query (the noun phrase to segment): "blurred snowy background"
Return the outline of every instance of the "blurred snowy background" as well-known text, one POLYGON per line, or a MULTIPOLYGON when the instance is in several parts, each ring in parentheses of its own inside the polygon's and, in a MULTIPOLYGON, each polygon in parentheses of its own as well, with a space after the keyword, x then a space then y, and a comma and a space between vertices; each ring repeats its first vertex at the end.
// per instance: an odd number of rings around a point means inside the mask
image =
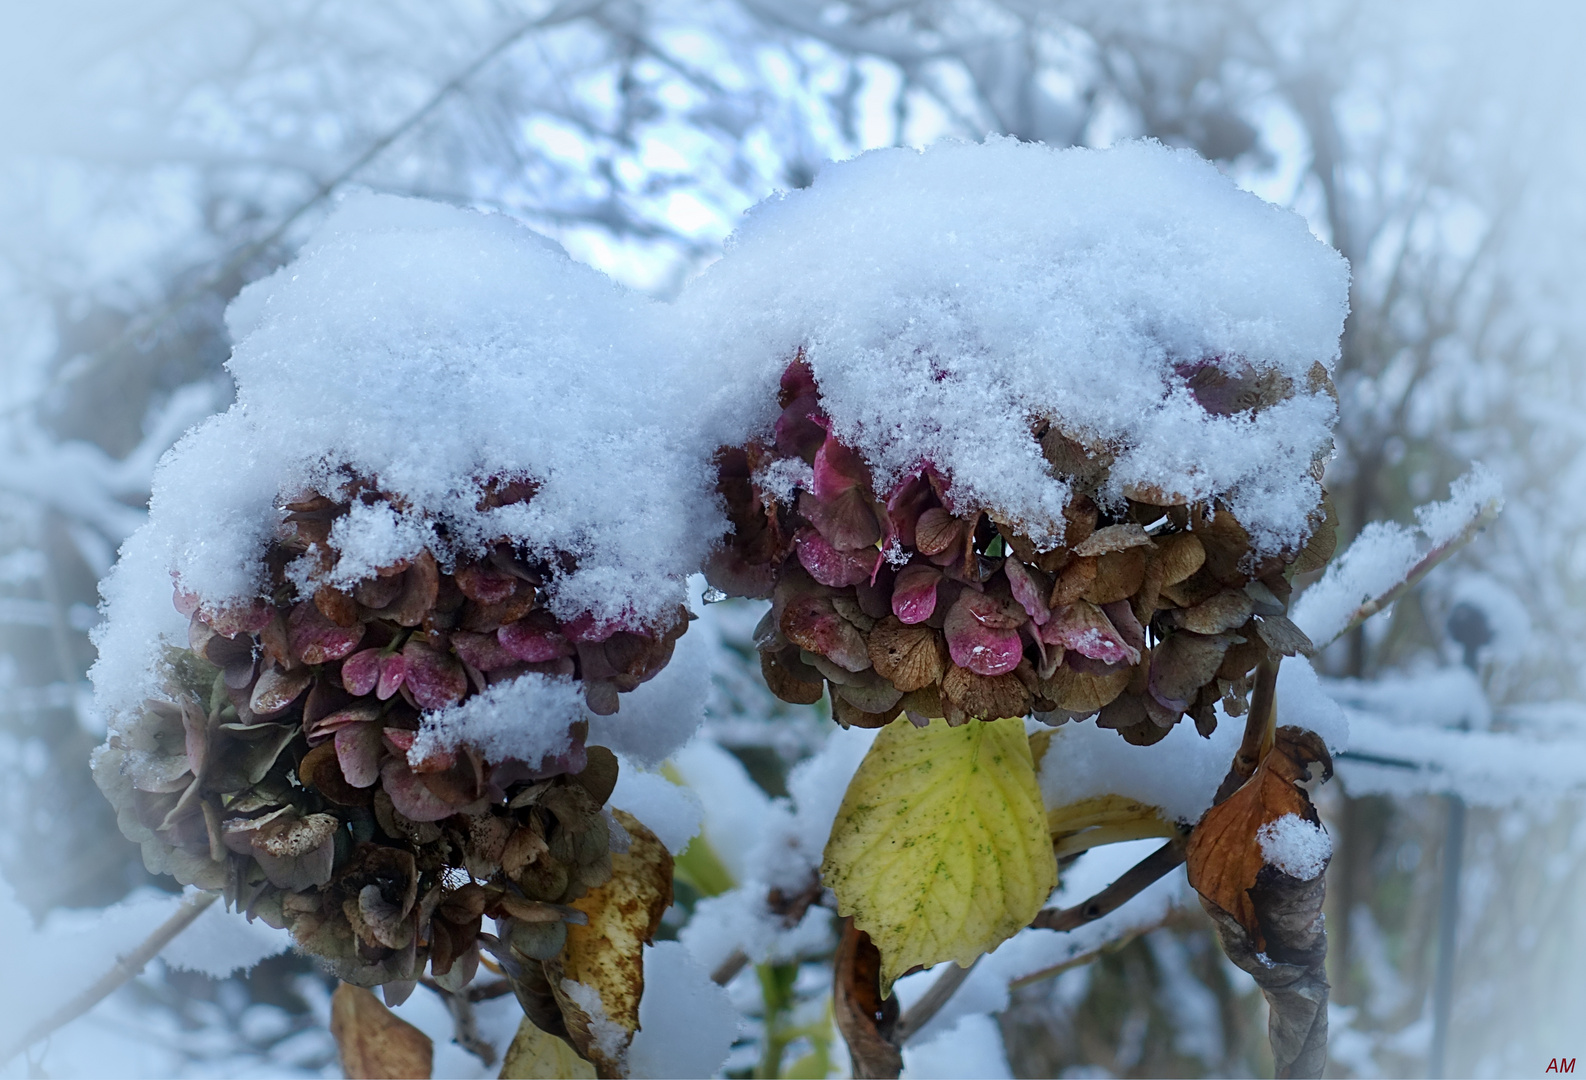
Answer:
MULTIPOLYGON (((866 148, 999 132, 1056 145, 1102 145, 1141 135, 1195 149, 1262 197, 1298 209, 1355 267, 1351 314, 1337 377, 1344 414, 1327 480, 1348 539, 1373 519, 1408 520, 1478 459, 1502 478, 1508 503, 1501 521, 1415 591, 1318 661, 1356 736, 1320 799, 1337 851, 1329 878, 1334 1075, 1541 1073, 1552 1055, 1586 1055, 1579 1017, 1586 1012, 1586 815, 1586 296, 1586 85, 1577 68, 1586 28, 1573 5, 1245 0, 832 0, 273 0, 1 1, 0 8, 0 890, 17 949, 0 993, 0 1043, 88 983, 172 910, 171 883, 150 878, 88 775, 88 751, 103 738, 85 689, 99 579, 142 516, 154 461, 189 424, 229 403, 223 307, 241 286, 282 264, 343 194, 361 189, 401 193, 510 212, 617 279, 665 298, 712 259, 744 208, 866 148)), ((1225 960, 1178 874, 1112 926, 1099 959, 1046 978, 1052 963, 982 969, 907 1058, 908 1075, 1242 1075, 1269 1069, 1260 996, 1225 960)), ((215 912, 101 1008, 1 1068, 8 1075, 336 1075, 325 978, 266 932, 215 912)), ((702 799, 711 866, 695 859, 669 934, 705 896, 742 880, 757 828, 793 811, 788 789, 852 754, 827 746, 828 719, 778 703, 760 686, 750 636, 758 610, 734 603, 711 606, 694 629, 714 679, 703 735, 676 769, 702 799)), ((737 1075, 821 1075, 844 1066, 824 1013, 826 939, 817 934, 729 987, 750 1018, 727 1067, 737 1075)), ((401 1012, 437 1037, 437 1075, 494 1074, 457 1045, 442 1002, 421 988, 401 1012)), ((1066 887, 1078 898, 1139 856, 1105 850, 1082 858, 1066 887)), ((480 1032, 501 1051, 516 1021, 510 997, 479 1005, 480 1032)))

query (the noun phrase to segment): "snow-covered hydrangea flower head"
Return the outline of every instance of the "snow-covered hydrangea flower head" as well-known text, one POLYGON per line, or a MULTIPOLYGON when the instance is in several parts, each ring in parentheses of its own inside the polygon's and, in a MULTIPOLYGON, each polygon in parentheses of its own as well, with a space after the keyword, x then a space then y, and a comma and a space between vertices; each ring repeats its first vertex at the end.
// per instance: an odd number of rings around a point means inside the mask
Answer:
POLYGON ((825 169, 810 188, 760 205, 680 304, 703 354, 731 377, 716 398, 719 481, 735 531, 710 560, 711 580, 727 593, 775 597, 774 622, 762 636, 767 679, 791 700, 814 700, 828 682, 840 721, 882 723, 902 708, 921 716, 1089 715, 1113 702, 1104 724, 1151 742, 1188 711, 1206 728, 1221 693, 1235 709, 1259 650, 1300 646, 1286 621, 1287 567, 1324 558, 1331 534, 1319 484, 1337 408, 1330 376, 1347 307, 1348 267, 1297 215, 1260 201, 1193 154, 1142 141, 1103 151, 1061 150, 999 139, 877 152, 825 169))

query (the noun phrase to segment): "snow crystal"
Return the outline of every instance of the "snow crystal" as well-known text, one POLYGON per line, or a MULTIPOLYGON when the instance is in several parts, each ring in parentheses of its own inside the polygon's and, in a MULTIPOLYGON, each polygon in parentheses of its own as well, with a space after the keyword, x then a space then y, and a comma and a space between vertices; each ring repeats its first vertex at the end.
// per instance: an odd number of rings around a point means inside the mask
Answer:
POLYGON ((1257 838, 1264 861, 1298 880, 1312 880, 1322 873, 1332 855, 1332 840, 1324 828, 1308 821, 1296 814, 1290 813, 1263 825, 1257 831, 1257 838))
POLYGON ((1061 150, 995 137, 980 145, 944 141, 925 151, 882 149, 823 169, 811 187, 759 205, 735 234, 725 256, 686 289, 678 304, 696 349, 719 370, 739 373, 719 387, 709 410, 724 445, 766 436, 775 417, 777 378, 802 346, 838 436, 860 449, 878 473, 878 490, 927 461, 952 477, 955 504, 984 506, 1039 539, 1060 537, 1067 485, 1052 477, 1028 426, 1034 417, 1050 417, 1072 436, 1117 452, 1103 497, 1115 501, 1138 484, 1197 499, 1223 495, 1262 551, 1300 541, 1321 489, 1308 473, 1315 457, 1328 453, 1335 406, 1318 376, 1335 362, 1347 302, 1348 268, 1297 216, 1251 196, 1193 154, 1142 141, 1105 150, 1061 150), (1253 415, 1213 415, 1191 395, 1184 370, 1205 365, 1293 386, 1293 396, 1253 415))
POLYGON ((1283 659, 1280 667, 1276 688, 1277 721, 1280 726, 1293 726, 1313 731, 1320 735, 1330 751, 1335 753, 1348 747, 1350 740, 1350 726, 1342 708, 1323 685, 1310 662, 1304 657, 1296 656, 1283 659))
MULTIPOLYGON (((104 657, 94 673, 101 708, 115 714, 133 709, 146 696, 166 623, 173 573, 211 605, 254 597, 265 580, 261 558, 280 518, 279 500, 312 490, 335 491, 351 472, 373 479, 401 505, 356 508, 336 526, 341 562, 324 579, 345 584, 373 567, 430 545, 444 564, 503 535, 565 570, 545 588, 552 614, 647 621, 669 615, 685 598, 685 579, 724 527, 716 507, 709 451, 689 441, 700 433, 676 422, 700 396, 680 355, 657 327, 662 309, 568 258, 555 244, 509 219, 408 199, 366 195, 346 200, 291 264, 246 288, 230 309, 236 404, 186 435, 162 461, 153 482, 150 521, 128 545, 106 591, 109 619, 98 640, 104 657), (525 479, 538 486, 530 502, 480 510, 484 482, 493 478, 525 479)), ((292 575, 304 580, 319 573, 307 560, 292 575)))
POLYGON ((1292 607, 1291 618, 1319 648, 1323 648, 1346 630, 1355 611, 1366 602, 1381 596, 1403 580, 1426 553, 1452 540, 1487 508, 1501 502, 1501 490, 1495 475, 1479 464, 1452 485, 1450 499, 1418 508, 1415 514, 1420 526, 1417 530, 1391 522, 1372 522, 1365 525, 1350 546, 1335 558, 1322 578, 1305 590, 1292 607))
POLYGON ((699 797, 689 789, 673 783, 662 775, 636 769, 627 759, 620 759, 617 784, 608 800, 608 806, 627 811, 651 830, 673 855, 678 855, 686 848, 691 839, 699 833, 704 812, 699 797))
POLYGON ((713 983, 707 973, 678 942, 658 942, 644 951, 644 992, 639 1005, 639 1031, 635 1034, 628 1055, 629 1075, 636 1078, 682 1078, 714 1076, 726 1058, 738 1033, 740 1018, 724 989, 713 983))
POLYGON ((466 743, 491 760, 516 759, 536 766, 544 757, 561 755, 572 749, 568 726, 584 716, 583 696, 577 682, 529 672, 511 680, 497 683, 457 704, 423 714, 419 730, 409 751, 409 760, 415 764, 438 752, 450 751, 466 743))

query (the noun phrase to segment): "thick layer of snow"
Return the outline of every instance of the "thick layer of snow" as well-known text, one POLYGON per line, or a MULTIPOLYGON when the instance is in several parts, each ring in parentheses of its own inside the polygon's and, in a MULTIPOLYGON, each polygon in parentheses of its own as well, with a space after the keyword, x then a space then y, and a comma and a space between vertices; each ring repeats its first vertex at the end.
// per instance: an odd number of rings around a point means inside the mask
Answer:
POLYGON ((1325 829, 1306 820, 1298 815, 1291 813, 1263 825, 1257 831, 1257 838, 1264 861, 1298 880, 1311 880, 1322 873, 1332 855, 1332 839, 1325 829))
POLYGON ((639 1009, 640 1028, 627 1051, 630 1075, 636 1078, 689 1078, 714 1076, 725 1060, 739 1031, 740 1017, 724 989, 711 981, 709 974, 678 942, 659 942, 644 950, 644 990, 639 1009))
POLYGON ((229 367, 238 387, 236 405, 192 431, 164 458, 155 477, 149 524, 129 543, 104 592, 110 609, 95 675, 102 707, 121 712, 147 696, 160 631, 170 628, 171 572, 209 603, 253 597, 264 579, 261 558, 278 520, 277 501, 309 489, 334 490, 344 468, 372 478, 406 505, 360 509, 337 524, 343 560, 328 576, 340 583, 429 545, 443 559, 503 535, 548 558, 557 552, 577 558, 577 568, 547 585, 553 613, 645 620, 665 616, 685 599, 685 580, 720 531, 708 451, 689 441, 698 433, 680 422, 700 396, 679 356, 655 326, 658 308, 572 260, 553 243, 511 220, 414 200, 364 195, 346 200, 292 264, 243 290, 227 315, 236 345, 229 367), (483 511, 477 508, 484 480, 503 477, 528 478, 540 485, 531 502, 483 511))
POLYGON ((711 408, 725 444, 768 434, 775 415, 777 378, 803 346, 837 434, 863 451, 882 486, 927 461, 952 477, 955 506, 988 508, 1038 538, 1059 536, 1067 485, 1051 476, 1028 427, 1033 417, 1051 417, 1072 435, 1117 451, 1105 494, 1117 498, 1131 485, 1146 485, 1198 499, 1224 494, 1261 549, 1298 541, 1321 492, 1309 473, 1314 455, 1328 453, 1335 402, 1307 381, 1315 365, 1331 370, 1347 306, 1348 268, 1297 216, 1251 196, 1195 155, 1142 141, 1104 150, 1061 150, 995 137, 981 145, 945 142, 924 151, 882 149, 823 169, 809 188, 760 204, 729 243, 727 254, 686 290, 679 304, 701 356, 728 377, 711 408), (1256 415, 1211 415, 1193 397, 1175 366, 1204 364, 1274 373, 1292 380, 1296 396, 1256 415))
POLYGON ((692 791, 671 781, 659 773, 641 771, 627 759, 620 759, 620 765, 617 784, 608 800, 608 806, 628 812, 649 828, 674 856, 680 854, 700 831, 703 815, 703 809, 699 797, 692 791))

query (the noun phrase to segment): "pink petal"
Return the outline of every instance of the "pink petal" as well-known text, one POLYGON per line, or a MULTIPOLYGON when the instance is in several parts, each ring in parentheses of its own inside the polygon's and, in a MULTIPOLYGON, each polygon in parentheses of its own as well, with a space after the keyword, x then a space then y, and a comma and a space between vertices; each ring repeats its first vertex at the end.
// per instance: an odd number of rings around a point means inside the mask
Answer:
POLYGON ((406 669, 403 683, 413 695, 415 701, 422 710, 438 709, 462 700, 468 689, 467 676, 456 658, 415 640, 411 640, 403 647, 406 669))
POLYGON ((381 659, 379 680, 376 690, 376 697, 382 701, 388 700, 398 692, 405 680, 407 669, 406 659, 400 654, 392 654, 381 659))
POLYGON ((364 634, 365 627, 362 623, 346 628, 340 627, 324 616, 311 601, 304 601, 294 607, 287 622, 289 647, 296 658, 308 664, 321 664, 344 658, 354 650, 364 634))
POLYGON ((1131 603, 1126 599, 1102 605, 1102 609, 1126 645, 1138 651, 1143 651, 1145 647, 1145 631, 1135 616, 1131 603))
POLYGON ((943 628, 953 662, 976 673, 991 676, 1004 674, 1015 669, 1022 658, 1023 644, 1017 629, 989 625, 977 617, 973 609, 977 600, 985 598, 971 590, 966 590, 947 613, 943 628))
POLYGON ((931 507, 934 497, 929 482, 922 474, 907 478, 897 485, 886 501, 887 533, 888 540, 895 540, 905 548, 914 548, 916 541, 916 525, 921 514, 931 507))
POLYGON ((1009 596, 986 593, 967 589, 957 603, 961 605, 978 621, 989 628, 1005 630, 1015 629, 1027 620, 1027 614, 1009 596))
POLYGON ((451 643, 454 650, 465 663, 482 672, 500 669, 519 662, 518 658, 504 648, 495 634, 479 634, 462 631, 454 631, 451 636, 451 643))
POLYGON ((794 359, 788 364, 780 378, 780 386, 782 390, 795 397, 816 392, 816 385, 812 370, 805 358, 801 347, 794 359))
POLYGON ((1094 604, 1081 600, 1053 612, 1051 620, 1040 629, 1044 640, 1106 664, 1126 663, 1132 665, 1139 662, 1141 651, 1130 646, 1121 636, 1103 611, 1094 604))
POLYGON ((383 747, 379 726, 370 722, 344 726, 335 732, 334 745, 343 776, 349 784, 356 788, 369 788, 379 779, 379 765, 383 747))
POLYGON ((862 457, 855 451, 842 444, 836 437, 828 434, 816 455, 814 465, 813 494, 824 500, 831 499, 861 485, 868 485, 869 474, 862 457))
POLYGON ((798 396, 782 412, 775 424, 775 441, 778 450, 784 454, 803 458, 808 453, 817 451, 826 436, 824 428, 815 418, 821 416, 818 396, 813 393, 798 396))
POLYGON ((344 690, 356 696, 362 696, 370 693, 375 689, 381 674, 381 649, 367 649, 350 655, 342 664, 341 677, 344 690))
POLYGON ((789 601, 781 615, 781 628, 786 636, 801 648, 821 655, 849 671, 861 671, 871 666, 865 641, 858 629, 841 617, 828 597, 815 595, 805 595, 789 601))
POLYGON ((268 625, 274 613, 274 607, 263 600, 256 599, 248 603, 226 607, 213 611, 198 610, 198 615, 218 633, 229 638, 241 633, 256 634, 268 625))
POLYGON ((918 624, 926 621, 933 615, 937 601, 937 587, 944 575, 937 568, 928 564, 914 563, 904 567, 898 573, 891 600, 892 612, 905 624, 918 624))
POLYGON ((396 758, 389 758, 381 768, 382 786, 390 797, 394 808, 402 815, 415 822, 428 822, 439 821, 451 816, 459 811, 435 795, 419 776, 415 775, 406 763, 396 758))
POLYGON ((177 584, 174 588, 173 603, 177 611, 186 616, 190 617, 199 610, 200 600, 198 594, 186 591, 177 584))
POLYGON ((569 640, 574 642, 597 643, 604 642, 620 631, 644 633, 644 631, 621 619, 597 619, 591 614, 586 612, 577 616, 563 624, 562 631, 569 640))
POLYGON ((823 585, 840 588, 858 584, 871 578, 880 553, 868 560, 856 553, 842 552, 833 547, 816 530, 805 528, 796 535, 795 542, 799 561, 815 580, 823 585))
POLYGON ((561 633, 547 627, 548 620, 535 619, 531 617, 501 627, 497 632, 498 641, 502 648, 521 661, 529 663, 542 663, 574 654, 574 647, 561 633))
POLYGON ((1038 626, 1045 625, 1051 615, 1047 600, 1049 591, 1019 559, 1011 556, 1005 560, 1003 568, 1013 596, 1038 626))
POLYGON ((838 550, 856 551, 871 547, 882 537, 882 531, 874 510, 863 490, 856 486, 829 500, 815 497, 811 492, 799 492, 798 511, 838 550))
POLYGON ((364 726, 373 726, 373 721, 379 717, 379 707, 371 703, 356 705, 331 713, 305 725, 305 734, 310 745, 315 745, 349 727, 364 726))

